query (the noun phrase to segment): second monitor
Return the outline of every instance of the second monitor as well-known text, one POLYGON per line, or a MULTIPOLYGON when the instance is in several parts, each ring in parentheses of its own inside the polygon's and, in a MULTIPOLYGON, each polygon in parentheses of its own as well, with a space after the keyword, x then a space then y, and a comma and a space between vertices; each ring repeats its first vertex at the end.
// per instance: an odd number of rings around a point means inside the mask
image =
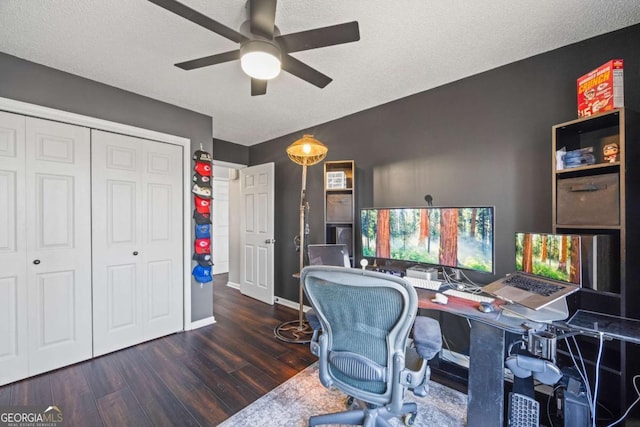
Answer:
POLYGON ((310 265, 325 265, 347 267, 351 267, 348 250, 346 244, 309 244, 308 249, 309 261, 310 265))

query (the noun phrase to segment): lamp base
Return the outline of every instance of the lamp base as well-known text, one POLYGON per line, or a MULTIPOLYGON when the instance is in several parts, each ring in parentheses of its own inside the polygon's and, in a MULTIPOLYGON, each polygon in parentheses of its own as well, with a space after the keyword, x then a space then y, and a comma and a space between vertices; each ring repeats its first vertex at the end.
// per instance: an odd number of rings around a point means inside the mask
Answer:
POLYGON ((311 340, 313 333, 313 329, 306 320, 301 321, 299 320, 295 320, 282 323, 278 325, 274 328, 274 334, 277 339, 285 342, 303 344, 311 342, 311 340))

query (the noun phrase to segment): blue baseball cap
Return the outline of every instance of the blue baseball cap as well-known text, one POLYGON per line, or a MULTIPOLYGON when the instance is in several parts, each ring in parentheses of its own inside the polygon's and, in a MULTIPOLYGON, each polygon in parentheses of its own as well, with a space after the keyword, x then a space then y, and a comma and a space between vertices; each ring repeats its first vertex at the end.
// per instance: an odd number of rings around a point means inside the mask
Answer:
POLYGON ((195 227, 195 235, 196 239, 205 238, 210 238, 210 224, 197 224, 195 227))
POLYGON ((200 283, 207 283, 212 281, 212 270, 211 266, 202 266, 198 264, 193 269, 192 273, 196 281, 200 283))

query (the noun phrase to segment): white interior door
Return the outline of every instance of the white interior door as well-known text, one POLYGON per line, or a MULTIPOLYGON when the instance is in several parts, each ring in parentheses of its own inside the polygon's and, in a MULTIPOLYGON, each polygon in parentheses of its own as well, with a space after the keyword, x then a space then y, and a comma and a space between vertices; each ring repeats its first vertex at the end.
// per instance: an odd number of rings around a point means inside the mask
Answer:
POLYGON ((274 196, 274 178, 275 166, 273 162, 251 167, 240 170, 241 190, 241 268, 240 287, 241 293, 269 304, 274 303, 274 196))
POLYGON ((94 354, 99 355, 174 332, 182 329, 183 288, 182 225, 182 147, 101 131, 92 131, 93 239, 93 260, 94 354))
POLYGON ((88 128, 81 127, 33 118, 26 118, 26 196, 27 263, 29 314, 28 334, 29 338, 29 374, 32 375, 90 358, 92 354, 91 272, 90 135, 88 128))
POLYGON ((28 352, 27 321, 28 317, 27 286, 25 210, 25 117, 0 111, 0 385, 10 383, 28 375, 28 352))
POLYGON ((211 243, 212 247, 211 254, 214 265, 212 271, 213 274, 229 273, 229 236, 230 232, 229 221, 229 168, 214 165, 213 169, 212 192, 214 200, 212 204, 212 224, 211 243))

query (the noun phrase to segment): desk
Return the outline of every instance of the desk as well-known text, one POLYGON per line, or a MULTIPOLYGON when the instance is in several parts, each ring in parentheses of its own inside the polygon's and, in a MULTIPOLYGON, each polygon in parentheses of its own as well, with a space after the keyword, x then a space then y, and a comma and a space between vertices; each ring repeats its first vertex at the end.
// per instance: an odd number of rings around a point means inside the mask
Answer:
MULTIPOLYGON (((527 328, 538 328, 544 325, 519 318, 505 315, 500 308, 493 313, 482 313, 476 308, 479 303, 451 296, 448 297, 448 304, 444 305, 432 302, 435 292, 422 289, 416 289, 419 299, 418 308, 436 310, 446 312, 467 318, 471 322, 470 341, 470 362, 468 382, 467 425, 471 427, 476 426, 489 426, 502 427, 504 423, 504 370, 505 332, 511 332, 519 334, 525 333, 527 328)), ((500 306, 502 302, 496 299, 496 305, 500 306)))

